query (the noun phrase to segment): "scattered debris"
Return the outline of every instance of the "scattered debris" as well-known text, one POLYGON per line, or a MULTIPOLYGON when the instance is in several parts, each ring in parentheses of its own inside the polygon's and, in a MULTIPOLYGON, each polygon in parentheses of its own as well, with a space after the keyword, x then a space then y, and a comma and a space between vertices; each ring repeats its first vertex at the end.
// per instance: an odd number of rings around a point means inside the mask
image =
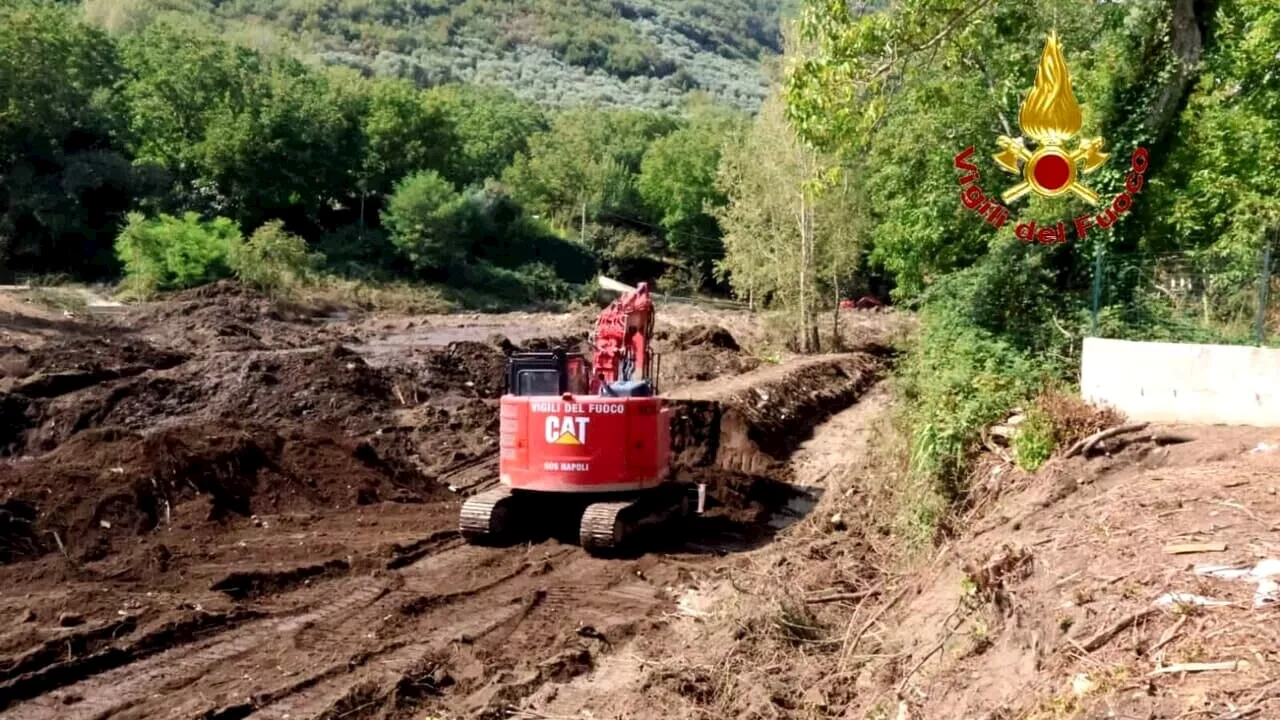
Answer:
POLYGON ((1261 561, 1251 568, 1235 566, 1202 566, 1195 569, 1196 574, 1227 580, 1249 580, 1257 583, 1254 599, 1254 608, 1268 607, 1280 602, 1280 580, 1280 559, 1267 559, 1261 561))
POLYGON ((1138 422, 1134 423, 1127 423, 1095 433, 1081 440, 1074 445, 1063 456, 1069 458, 1081 453, 1087 456, 1096 444, 1106 439, 1126 433, 1144 429, 1150 424, 1146 422, 1138 422))
POLYGON ((1199 595, 1188 593, 1167 593, 1157 598, 1154 604, 1159 607, 1170 608, 1181 606, 1193 606, 1210 607, 1229 606, 1234 604, 1228 601, 1216 600, 1199 595))
POLYGON ((1164 548, 1165 554, 1188 554, 1210 552, 1224 552, 1227 548, 1226 543, 1187 543, 1169 545, 1164 548))
POLYGON ((1154 676, 1166 674, 1220 671, 1234 671, 1247 669, 1248 665, 1247 661, 1232 661, 1205 663, 1184 663, 1171 665, 1155 669, 1149 675, 1154 676))
POLYGON ((81 625, 85 622, 84 617, 80 614, 68 612, 60 613, 58 620, 59 625, 63 627, 75 627, 81 625))
POLYGON ((1102 647, 1121 632, 1133 625, 1159 612, 1157 608, 1146 608, 1123 617, 1113 624, 1078 644, 1080 648, 1087 652, 1092 652, 1102 647))

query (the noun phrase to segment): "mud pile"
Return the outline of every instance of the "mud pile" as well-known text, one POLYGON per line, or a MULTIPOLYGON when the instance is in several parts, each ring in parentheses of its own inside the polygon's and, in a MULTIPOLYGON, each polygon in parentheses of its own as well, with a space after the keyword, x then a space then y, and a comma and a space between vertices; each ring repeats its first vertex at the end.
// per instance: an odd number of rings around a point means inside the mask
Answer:
POLYGON ((741 374, 757 369, 760 365, 759 359, 743 353, 739 344, 730 332, 722 327, 711 325, 695 325, 677 333, 674 338, 664 332, 658 333, 656 346, 661 355, 661 380, 663 388, 672 388, 695 382, 702 382, 721 377, 741 374))
POLYGON ((210 285, 168 295, 163 302, 140 305, 125 315, 125 322, 148 340, 160 346, 181 351, 243 351, 301 347, 316 343, 317 333, 326 330, 322 323, 305 313, 288 311, 282 305, 255 291, 230 281, 220 281, 210 285))
POLYGON ((181 425, 144 434, 115 427, 82 431, 47 455, 0 465, 0 485, 4 499, 0 506, 0 563, 27 560, 58 550, 83 563, 103 559, 124 541, 169 523, 175 508, 202 496, 207 502, 207 522, 224 523, 234 518, 282 512, 350 506, 408 495, 419 501, 443 492, 394 459, 383 457, 368 443, 314 431, 279 431, 263 425, 181 425))

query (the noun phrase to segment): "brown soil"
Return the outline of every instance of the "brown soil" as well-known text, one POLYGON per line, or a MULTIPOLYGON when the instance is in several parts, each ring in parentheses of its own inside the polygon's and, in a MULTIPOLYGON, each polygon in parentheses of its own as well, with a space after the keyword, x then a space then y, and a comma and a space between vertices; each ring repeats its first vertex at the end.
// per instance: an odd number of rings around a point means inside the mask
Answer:
MULTIPOLYGON (((1259 428, 1159 427, 1106 442, 1094 458, 1055 459, 1035 474, 1024 473, 995 458, 985 458, 972 481, 984 499, 937 548, 903 548, 894 541, 894 508, 886 502, 894 469, 873 447, 895 442, 883 386, 821 426, 790 458, 794 481, 822 489, 814 510, 771 543, 740 554, 723 567, 693 567, 672 617, 563 687, 544 687, 525 701, 528 717, 846 718, 1064 720, 1070 718, 1235 719, 1280 717, 1274 603, 1256 604, 1257 581, 1214 578, 1197 571, 1215 566, 1247 569, 1280 556, 1275 517, 1280 511, 1280 430, 1259 428)), ((1080 428, 1117 417, 1072 409, 1080 428)))
POLYGON ((713 568, 775 536, 779 511, 804 504, 804 489, 793 487, 790 459, 800 441, 826 418, 855 402, 885 368, 884 358, 866 354, 839 355, 762 368, 717 390, 682 385, 707 374, 701 353, 710 354, 717 379, 759 364, 722 326, 749 326, 732 312, 710 323, 705 310, 690 311, 699 322, 680 324, 681 310, 673 309, 662 373, 680 418, 675 429, 679 477, 709 483, 710 512, 639 558, 600 561, 554 539, 512 548, 470 547, 456 536, 458 502, 496 476, 497 413, 504 354, 515 349, 571 345, 585 338, 564 316, 485 316, 476 338, 438 317, 325 320, 294 315, 262 297, 226 283, 134 308, 115 318, 68 319, 65 335, 52 317, 36 342, 15 334, 0 395, 7 427, 0 441, 10 458, 0 461, 0 584, 20 591, 0 594, 0 718, 419 718, 426 712, 497 718, 544 687, 558 687, 591 672, 609 653, 658 624, 693 567, 713 568))

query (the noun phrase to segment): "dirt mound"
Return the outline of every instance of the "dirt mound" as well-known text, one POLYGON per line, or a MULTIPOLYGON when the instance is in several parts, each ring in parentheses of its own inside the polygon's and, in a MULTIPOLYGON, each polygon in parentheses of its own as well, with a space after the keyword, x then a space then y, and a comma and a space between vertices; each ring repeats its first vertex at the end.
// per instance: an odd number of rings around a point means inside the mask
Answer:
POLYGON ((0 457, 4 457, 12 454, 17 451, 24 433, 30 428, 35 426, 37 419, 32 412, 32 402, 23 396, 0 392, 0 418, 4 418, 0 425, 0 457))
POLYGON ((384 457, 370 444, 315 431, 277 432, 259 425, 206 425, 169 427, 147 435, 116 428, 89 430, 79 433, 52 452, 37 458, 0 465, 0 561, 12 562, 63 549, 79 561, 101 560, 120 542, 168 523, 179 507, 201 496, 207 501, 207 522, 224 522, 232 517, 313 508, 350 507, 408 493, 420 497, 437 492, 431 484, 393 457, 384 457))
POLYGON ((43 409, 40 427, 28 433, 26 452, 48 452, 79 431, 91 428, 114 426, 141 430, 175 420, 245 421, 286 423, 294 421, 322 422, 353 431, 369 429, 379 424, 377 414, 393 402, 388 374, 368 366, 362 358, 340 345, 290 353, 232 354, 216 355, 167 370, 103 384, 56 398, 43 409))
POLYGON ((157 344, 183 351, 244 351, 302 347, 312 343, 318 322, 307 316, 286 311, 280 304, 257 292, 231 281, 222 281, 213 284, 165 296, 164 301, 137 306, 125 315, 126 322, 157 344))
POLYGON ((437 391, 456 391, 466 394, 469 389, 480 397, 491 398, 500 397, 504 389, 505 355, 499 347, 489 344, 467 341, 452 342, 443 349, 430 348, 420 352, 425 369, 419 377, 424 387, 437 391))
POLYGON ((675 339, 676 348, 687 349, 707 346, 737 352, 741 350, 738 342, 729 331, 719 326, 695 325, 680 332, 675 339))

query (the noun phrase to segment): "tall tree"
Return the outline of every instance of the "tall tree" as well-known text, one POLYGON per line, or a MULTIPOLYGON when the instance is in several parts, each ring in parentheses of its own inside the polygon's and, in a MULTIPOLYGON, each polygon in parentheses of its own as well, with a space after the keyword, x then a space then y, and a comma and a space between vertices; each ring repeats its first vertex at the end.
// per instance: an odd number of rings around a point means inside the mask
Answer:
POLYGON ((298 214, 311 219, 331 203, 354 196, 353 170, 360 166, 359 104, 356 98, 334 93, 326 77, 295 60, 279 56, 264 56, 201 32, 160 23, 124 40, 124 57, 133 77, 125 89, 138 162, 156 164, 173 174, 179 207, 211 214, 226 214, 253 228, 270 218, 298 214))
POLYGON ((115 262, 111 255, 110 234, 127 209, 132 178, 127 160, 120 153, 124 125, 114 89, 121 72, 114 46, 106 35, 76 22, 69 9, 23 0, 0 2, 0 274, 20 270, 44 272, 66 268, 96 276, 113 271, 115 262))
POLYGON ((446 85, 426 91, 430 99, 440 109, 451 126, 453 138, 446 161, 448 177, 461 186, 481 183, 487 179, 500 177, 504 169, 511 164, 516 155, 527 150, 530 136, 548 129, 547 118, 541 109, 533 103, 519 99, 513 92, 502 88, 474 85, 446 85))
POLYGON ((637 181, 637 188, 642 199, 658 216, 665 233, 668 248, 695 268, 704 279, 711 276, 714 262, 724 255, 720 230, 711 211, 724 203, 723 195, 716 186, 716 174, 725 146, 738 142, 747 120, 736 112, 705 104, 694 107, 690 120, 682 127, 654 141, 645 153, 637 181))
MULTIPOLYGON (((1105 198, 1123 189, 1126 160, 1136 147, 1166 142, 1173 117, 1168 111, 1185 97, 1186 78, 1194 73, 1200 42, 1198 26, 1207 18, 1188 14, 1188 0, 1140 0, 1124 3, 1084 3, 1067 0, 1027 3, 1010 0, 903 0, 875 13, 837 0, 805 0, 800 24, 806 45, 796 59, 787 80, 788 114, 803 138, 865 169, 859 176, 871 214, 872 262, 895 276, 899 297, 914 298, 943 274, 969 265, 985 254, 998 237, 972 213, 960 212, 952 156, 970 145, 975 148, 985 192, 999 192, 1006 179, 989 159, 998 135, 1017 135, 1017 111, 1031 84, 1046 35, 1055 29, 1062 38, 1076 95, 1083 100, 1085 136, 1104 136, 1113 161, 1089 179, 1092 188, 1105 198)), ((1088 267, 1093 242, 1132 243, 1143 234, 1144 213, 1134 211, 1109 231, 1094 233, 1082 253, 1056 253, 1064 278, 1088 267)), ((1021 211, 1026 219, 1076 217, 1093 209, 1079 200, 1032 201, 1021 211)))
POLYGON ((532 209, 567 227, 578 227, 578 222, 596 218, 602 214, 643 220, 643 207, 633 184, 644 154, 650 143, 675 129, 678 123, 670 116, 638 111, 612 111, 585 108, 561 112, 553 121, 551 128, 530 138, 528 151, 518 155, 503 177, 518 198, 532 209))
POLYGON ((725 257, 716 264, 718 274, 728 279, 735 293, 753 302, 783 307, 796 318, 798 344, 802 350, 816 350, 816 312, 821 294, 828 293, 833 302, 840 279, 852 275, 857 269, 861 240, 859 215, 864 211, 852 190, 843 182, 823 183, 840 169, 830 158, 823 157, 801 142, 785 117, 784 101, 776 94, 765 101, 755 125, 740 144, 726 152, 716 185, 728 202, 713 212, 724 232, 725 257))

